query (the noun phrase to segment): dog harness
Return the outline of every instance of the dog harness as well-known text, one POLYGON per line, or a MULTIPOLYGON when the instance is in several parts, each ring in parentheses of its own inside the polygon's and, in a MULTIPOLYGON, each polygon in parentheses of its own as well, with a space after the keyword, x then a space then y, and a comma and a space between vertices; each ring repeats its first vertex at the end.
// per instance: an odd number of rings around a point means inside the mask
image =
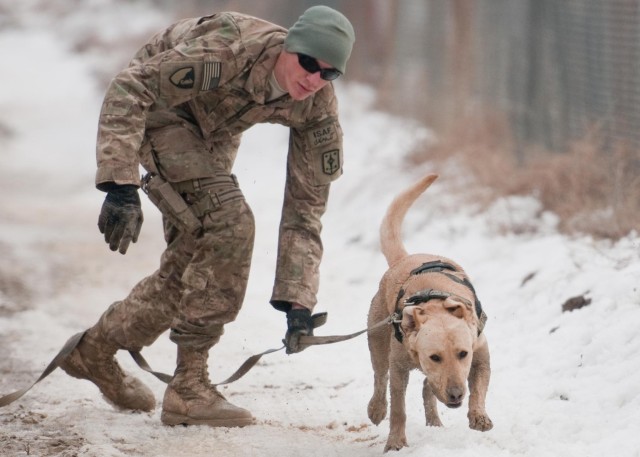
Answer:
POLYGON ((483 331, 487 318, 480 301, 472 284, 466 277, 462 279, 447 271, 459 272, 455 266, 440 260, 425 263, 410 272, 410 276, 429 273, 440 273, 452 280, 467 287, 473 293, 474 303, 458 295, 433 289, 428 289, 422 290, 404 300, 402 309, 399 304, 405 293, 403 288, 400 289, 396 302, 396 307, 392 323, 395 331, 394 336, 401 344, 403 340, 403 333, 400 326, 402 319, 402 310, 407 306, 415 306, 427 302, 432 299, 440 299, 444 300, 449 297, 454 297, 466 304, 474 307, 478 320, 478 336, 483 331))

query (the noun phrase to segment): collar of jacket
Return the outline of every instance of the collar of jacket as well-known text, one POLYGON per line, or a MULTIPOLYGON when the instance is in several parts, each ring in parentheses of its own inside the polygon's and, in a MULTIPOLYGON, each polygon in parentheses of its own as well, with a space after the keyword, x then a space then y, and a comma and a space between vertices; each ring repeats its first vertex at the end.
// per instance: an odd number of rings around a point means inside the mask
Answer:
MULTIPOLYGON (((269 91, 269 76, 273 71, 277 60, 283 48, 284 35, 278 34, 277 38, 275 37, 267 43, 260 55, 254 60, 250 59, 247 61, 248 71, 248 77, 244 85, 244 90, 250 94, 257 103, 265 104, 269 91)), ((286 99, 290 99, 287 94, 286 99)))

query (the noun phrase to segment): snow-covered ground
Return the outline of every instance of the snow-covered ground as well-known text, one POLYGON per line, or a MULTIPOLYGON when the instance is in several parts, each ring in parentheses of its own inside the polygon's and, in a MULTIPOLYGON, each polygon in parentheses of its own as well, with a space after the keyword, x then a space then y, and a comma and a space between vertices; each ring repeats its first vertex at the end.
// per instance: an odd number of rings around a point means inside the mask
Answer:
MULTIPOLYGON (((470 274, 489 317, 486 331, 492 353, 492 378, 486 405, 495 427, 484 434, 468 429, 465 409, 440 409, 444 428, 425 428, 421 402, 421 374, 413 373, 407 397, 409 447, 399 455, 476 456, 640 456, 640 282, 640 239, 634 235, 614 243, 568 238, 556 233, 554 216, 541 212, 534 198, 502 200, 481 213, 471 203, 479 190, 469 186, 466 193, 450 191, 463 185, 454 167, 405 167, 402 157, 429 132, 371 109, 374 95, 365 87, 339 83, 346 154, 345 175, 335 183, 324 223, 325 250, 318 310, 329 312, 329 322, 317 334, 344 334, 365 328, 368 305, 386 265, 378 249, 377 230, 384 211, 394 195, 427 171, 442 175, 409 213, 404 227, 407 250, 440 253, 460 262, 470 274), (568 298, 586 294, 592 304, 576 311, 563 313, 561 306, 568 298), (512 235, 505 227, 528 228, 512 235)), ((22 5, 13 17, 22 20, 1 30, 0 156, 0 396, 31 384, 69 336, 92 325, 110 303, 123 297, 137 281, 156 268, 163 244, 158 211, 145 201, 145 221, 139 242, 124 256, 109 251, 95 225, 103 195, 94 189, 94 144, 101 92, 95 78, 97 64, 106 65, 93 54, 75 54, 46 15, 26 16, 35 0, 5 1, 3 11, 22 5)), ((366 408, 373 386, 365 335, 348 342, 309 349, 297 355, 269 354, 244 378, 221 390, 231 401, 252 411, 258 424, 241 429, 213 429, 206 427, 164 427, 159 420, 164 384, 137 368, 125 353, 118 356, 123 365, 146 382, 156 394, 158 406, 151 414, 115 411, 90 383, 70 378, 58 370, 16 403, 0 409, 0 456, 184 457, 209 456, 369 456, 382 454, 388 431, 388 419, 377 428, 368 421, 366 408)), ((257 126, 246 134, 235 170, 257 220, 257 236, 251 281, 243 310, 210 355, 211 380, 225 379, 248 356, 279 345, 285 330, 285 317, 268 306, 273 279, 277 228, 283 191, 287 130, 277 126, 257 126)), ((176 347, 164 335, 142 353, 156 370, 172 372, 176 347)), ((122 11, 113 15, 91 15, 125 30, 133 17, 122 11)), ((64 23, 88 34, 81 13, 64 23)), ((144 28, 163 16, 149 13, 144 28)), ((105 7, 108 2, 94 0, 84 5, 105 7)), ((93 31, 108 41, 108 32, 93 31)))

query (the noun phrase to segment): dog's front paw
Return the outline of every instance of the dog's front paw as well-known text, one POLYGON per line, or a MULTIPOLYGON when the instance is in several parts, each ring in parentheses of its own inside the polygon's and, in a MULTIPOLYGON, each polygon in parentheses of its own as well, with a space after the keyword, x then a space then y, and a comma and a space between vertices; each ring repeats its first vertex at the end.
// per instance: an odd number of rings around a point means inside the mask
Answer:
POLYGON ((391 450, 398 451, 405 447, 409 447, 405 436, 392 436, 390 435, 385 446, 384 451, 385 453, 391 450))
POLYGON ((483 412, 473 411, 469 411, 468 415, 469 423, 469 428, 480 431, 488 431, 493 428, 493 424, 491 420, 487 414, 483 412))
POLYGON ((386 416, 387 410, 387 402, 385 398, 379 399, 374 396, 371 399, 368 405, 368 416, 374 425, 379 425, 386 416))
POLYGON ((438 427, 443 427, 443 424, 440 419, 439 416, 435 415, 437 416, 427 416, 426 420, 426 424, 427 426, 438 427))

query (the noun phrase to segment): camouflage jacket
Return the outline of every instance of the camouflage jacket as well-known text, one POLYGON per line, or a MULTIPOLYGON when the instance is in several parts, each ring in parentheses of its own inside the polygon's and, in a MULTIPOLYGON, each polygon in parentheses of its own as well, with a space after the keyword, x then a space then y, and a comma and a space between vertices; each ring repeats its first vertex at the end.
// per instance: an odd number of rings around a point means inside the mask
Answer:
POLYGON ((325 210, 331 181, 342 175, 342 132, 337 115, 337 103, 332 85, 328 85, 303 101, 294 101, 288 94, 267 103, 269 77, 283 45, 287 30, 257 18, 235 13, 221 13, 207 17, 182 20, 156 35, 138 51, 128 66, 112 80, 103 103, 99 121, 96 184, 98 188, 108 183, 139 185, 139 165, 161 174, 172 183, 211 175, 217 172, 231 173, 242 132, 255 124, 264 122, 282 124, 290 128, 285 197, 281 217, 276 275, 272 298, 275 307, 279 301, 298 302, 311 309, 315 306, 319 280, 318 270, 322 254, 320 219, 325 210))

